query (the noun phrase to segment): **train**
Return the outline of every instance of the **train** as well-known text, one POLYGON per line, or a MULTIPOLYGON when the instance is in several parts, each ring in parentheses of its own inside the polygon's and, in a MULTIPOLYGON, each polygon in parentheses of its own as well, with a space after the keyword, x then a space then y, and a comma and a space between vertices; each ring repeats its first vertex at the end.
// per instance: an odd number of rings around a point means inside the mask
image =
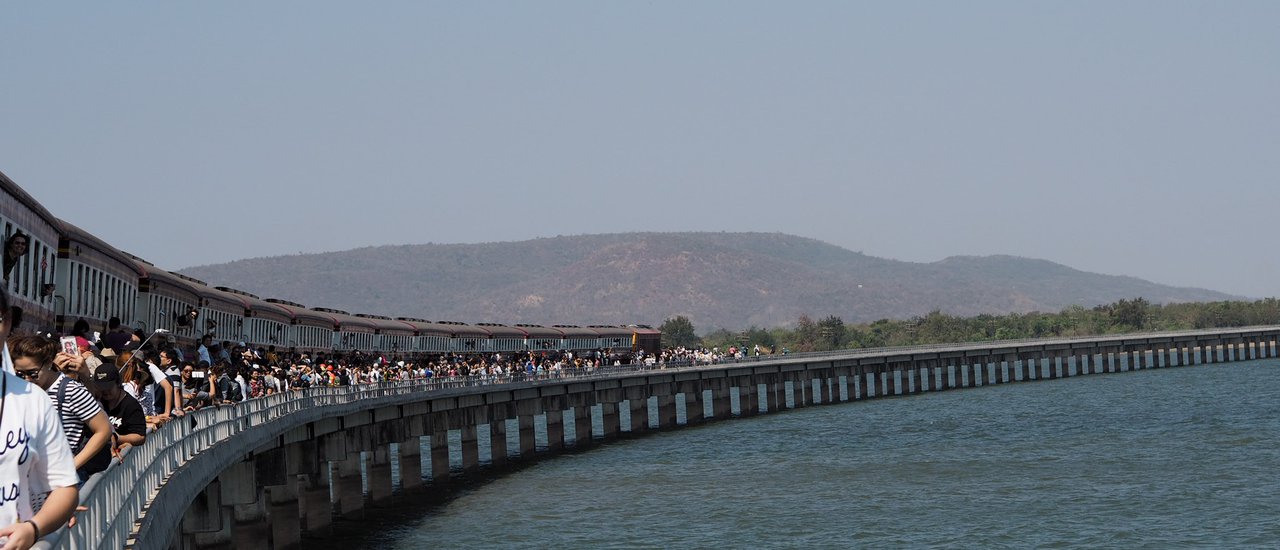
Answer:
POLYGON ((164 338, 177 345, 192 349, 207 335, 217 342, 236 342, 252 347, 304 353, 344 353, 354 351, 397 357, 456 354, 586 351, 659 354, 661 347, 661 332, 644 324, 610 325, 470 323, 350 312, 324 307, 309 307, 287 300, 264 298, 241 290, 219 286, 158 267, 140 257, 118 249, 72 223, 57 218, 1 171, 0 186, 5 198, 0 203, 0 218, 4 239, 4 285, 10 296, 14 333, 52 332, 71 335, 78 324, 103 333, 112 317, 147 335, 163 328, 164 338))

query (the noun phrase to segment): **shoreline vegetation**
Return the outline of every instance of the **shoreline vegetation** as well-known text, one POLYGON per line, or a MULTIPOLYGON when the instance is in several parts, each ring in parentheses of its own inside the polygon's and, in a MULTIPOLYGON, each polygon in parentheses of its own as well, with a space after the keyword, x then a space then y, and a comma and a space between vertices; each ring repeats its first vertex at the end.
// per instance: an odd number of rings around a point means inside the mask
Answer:
POLYGON ((882 319, 869 323, 847 324, 838 315, 829 315, 819 320, 803 313, 792 326, 771 328, 752 327, 741 331, 715 329, 699 336, 692 322, 686 316, 676 316, 665 320, 660 327, 665 347, 744 348, 752 353, 757 345, 763 353, 828 351, 844 349, 994 341, 1033 338, 1087 336, 1280 324, 1280 299, 1270 298, 1254 301, 1230 301, 1153 304, 1141 297, 1088 308, 1073 305, 1060 311, 978 315, 969 317, 950 315, 937 310, 907 319, 882 319))

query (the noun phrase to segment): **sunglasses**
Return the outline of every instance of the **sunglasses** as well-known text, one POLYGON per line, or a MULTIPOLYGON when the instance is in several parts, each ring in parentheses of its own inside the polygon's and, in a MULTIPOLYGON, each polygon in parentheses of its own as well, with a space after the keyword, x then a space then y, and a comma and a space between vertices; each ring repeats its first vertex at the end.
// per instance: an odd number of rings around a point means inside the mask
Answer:
POLYGON ((19 377, 29 381, 34 380, 39 376, 41 369, 34 369, 30 370, 15 370, 15 374, 19 377))

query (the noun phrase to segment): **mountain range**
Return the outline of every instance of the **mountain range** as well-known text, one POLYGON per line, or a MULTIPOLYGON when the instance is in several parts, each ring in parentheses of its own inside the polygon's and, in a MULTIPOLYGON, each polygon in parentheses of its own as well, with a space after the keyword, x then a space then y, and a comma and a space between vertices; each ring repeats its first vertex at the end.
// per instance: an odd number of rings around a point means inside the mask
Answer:
POLYGON ((657 324, 678 314, 688 317, 699 329, 783 326, 794 322, 803 313, 815 318, 837 315, 847 322, 865 322, 885 318, 908 318, 935 310, 958 315, 1062 310, 1070 305, 1092 306, 1140 296, 1153 303, 1226 300, 1238 297, 1205 289, 1166 286, 1133 277, 1089 273, 1045 260, 1008 256, 958 256, 931 263, 917 263, 874 257, 808 238, 776 233, 624 233, 543 238, 519 242, 378 246, 336 252, 257 258, 184 269, 180 272, 218 286, 228 286, 259 295, 360 313, 470 322, 557 324, 657 324))

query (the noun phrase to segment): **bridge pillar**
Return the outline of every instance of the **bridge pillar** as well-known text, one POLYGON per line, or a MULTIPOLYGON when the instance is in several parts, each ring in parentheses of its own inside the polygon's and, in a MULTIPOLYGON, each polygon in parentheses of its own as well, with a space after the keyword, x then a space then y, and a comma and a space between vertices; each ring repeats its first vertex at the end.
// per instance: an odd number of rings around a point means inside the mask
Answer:
POLYGON ((253 461, 235 463, 219 474, 220 496, 221 503, 224 508, 224 519, 229 511, 232 521, 230 527, 231 543, 234 548, 268 549, 271 530, 256 479, 256 467, 253 461))
POLYGON ((780 392, 778 388, 780 384, 777 379, 777 375, 764 375, 765 395, 765 407, 768 413, 774 413, 778 411, 779 407, 779 396, 780 392))
POLYGON ((898 376, 901 388, 900 395, 909 395, 911 392, 911 370, 912 365, 911 362, 901 362, 897 364, 898 376))
POLYGON ((464 471, 473 471, 479 468, 479 453, 478 430, 477 425, 473 423, 468 423, 459 429, 460 435, 460 447, 462 463, 461 466, 464 471))
POLYGON ((422 450, 422 437, 417 435, 409 436, 396 447, 400 457, 400 490, 409 490, 418 488, 423 485, 422 450))
POLYGON ((521 413, 517 417, 519 446, 518 451, 519 458, 526 460, 532 459, 536 451, 535 420, 534 415, 521 413))
POLYGON ((837 387, 840 385, 840 377, 830 370, 823 370, 821 375, 818 378, 818 390, 817 397, 820 403, 827 405, 840 401, 840 388, 837 387), (831 391, 834 383, 836 387, 835 391, 831 391))
POLYGON ((544 415, 546 426, 546 431, 547 441, 546 452, 554 454, 563 451, 565 447, 564 432, 564 411, 557 407, 546 407, 544 403, 544 415))
POLYGON ((1139 369, 1144 370, 1150 368, 1148 361, 1148 354, 1150 351, 1150 346, 1141 346, 1136 349, 1136 353, 1138 354, 1138 365, 1139 369))
POLYGON ((630 415, 630 428, 629 432, 633 435, 641 433, 648 429, 649 413, 649 408, 648 397, 642 399, 632 398, 628 399, 628 404, 630 415))
POLYGON ((180 529, 180 548, 187 549, 220 548, 228 546, 231 541, 231 520, 229 512, 225 518, 220 496, 221 490, 219 482, 215 479, 199 493, 184 513, 180 529))
POLYGON ((728 381, 723 379, 717 381, 712 388, 712 416, 716 421, 728 419, 732 416, 732 398, 730 392, 730 386, 728 381))
POLYGON ((696 390, 685 394, 684 395, 686 402, 686 424, 699 424, 704 422, 706 418, 705 409, 705 399, 704 392, 701 388, 700 383, 695 382, 696 390))
POLYGON ((677 427, 677 408, 674 394, 668 393, 664 395, 657 396, 658 413, 658 425, 654 428, 665 429, 677 427))
POLYGON ((331 471, 332 501, 336 514, 347 519, 362 519, 364 506, 363 482, 361 470, 362 458, 360 452, 356 451, 348 454, 346 458, 332 461, 331 471))
POLYGON ((513 407, 511 402, 489 405, 488 417, 490 466, 497 468, 503 467, 508 463, 509 457, 507 431, 507 421, 512 417, 513 407))
POLYGON ((490 417, 488 424, 489 434, 490 466, 496 468, 501 468, 506 466, 508 462, 507 417, 504 415, 494 415, 490 417))
POLYGON ((736 386, 739 399, 739 416, 753 416, 759 414, 759 386, 754 377, 747 376, 736 386))
POLYGON ((430 416, 430 428, 429 443, 431 470, 431 480, 433 485, 441 485, 449 482, 450 474, 450 457, 448 439, 449 428, 444 413, 437 413, 430 416))
POLYGON ((615 402, 601 402, 602 438, 606 440, 613 440, 620 436, 621 431, 619 403, 615 402))
POLYGON ((591 406, 579 403, 574 405, 573 409, 574 425, 575 448, 583 448, 594 445, 591 406))
POLYGON ((307 439, 292 443, 284 447, 287 458, 287 474, 294 479, 298 492, 299 502, 300 530, 314 534, 326 534, 332 522, 332 510, 327 472, 329 463, 320 456, 319 443, 317 439, 307 439))
POLYGON ((386 444, 379 444, 372 451, 368 451, 365 462, 365 466, 367 474, 368 492, 368 497, 371 502, 378 502, 390 497, 393 489, 392 484, 390 446, 386 444))
POLYGON ((967 378, 967 387, 972 388, 977 387, 976 363, 977 359, 966 357, 965 364, 966 362, 967 378))
POLYGON ((990 360, 990 356, 983 356, 975 359, 980 372, 979 375, 980 384, 983 386, 989 386, 991 383, 989 368, 991 362, 990 360))
POLYGON ((799 371, 792 375, 793 401, 794 408, 798 408, 807 407, 813 405, 813 380, 810 373, 806 371, 799 371))

